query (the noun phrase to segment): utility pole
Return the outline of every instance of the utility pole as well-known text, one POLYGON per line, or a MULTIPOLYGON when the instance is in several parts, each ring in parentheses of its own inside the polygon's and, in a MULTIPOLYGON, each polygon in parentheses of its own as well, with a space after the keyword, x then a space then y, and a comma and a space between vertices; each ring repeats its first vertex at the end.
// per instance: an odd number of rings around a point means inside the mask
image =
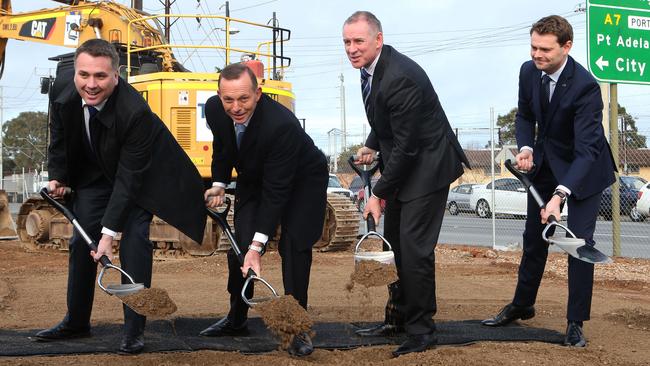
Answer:
POLYGON ((345 97, 344 77, 342 73, 341 73, 339 78, 341 83, 340 84, 340 92, 341 114, 341 120, 342 140, 342 144, 341 151, 345 150, 347 147, 346 135, 347 137, 346 120, 345 97))
POLYGON ((4 185, 3 162, 3 137, 4 137, 2 132, 3 126, 3 108, 4 110, 3 101, 4 101, 3 96, 3 88, 4 87, 0 86, 0 189, 4 189, 4 185))
POLYGON ((134 9, 139 11, 143 11, 143 5, 142 0, 132 0, 132 5, 130 6, 134 9))
MULTIPOLYGON (((164 19, 164 35, 168 43, 171 43, 170 36, 171 36, 170 31, 171 27, 176 20, 173 22, 170 21, 170 17, 167 15, 171 14, 171 7, 177 0, 158 0, 164 7, 164 13, 166 16, 164 19)), ((142 3, 142 0, 132 0, 134 4, 138 2, 142 3)))

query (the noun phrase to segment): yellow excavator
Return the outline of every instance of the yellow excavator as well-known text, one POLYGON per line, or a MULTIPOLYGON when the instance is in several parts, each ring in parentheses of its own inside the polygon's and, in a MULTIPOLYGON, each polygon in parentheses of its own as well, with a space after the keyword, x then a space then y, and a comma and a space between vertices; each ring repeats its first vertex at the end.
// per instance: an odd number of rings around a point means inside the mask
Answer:
MULTIPOLYGON (((53 0, 66 5, 55 8, 12 14, 10 0, 0 0, 0 60, 3 70, 7 39, 28 41, 75 48, 87 39, 98 38, 106 39, 115 45, 121 57, 121 76, 139 91, 156 114, 161 118, 194 163, 205 180, 209 182, 211 173, 212 135, 207 125, 203 111, 205 100, 216 94, 219 71, 202 73, 188 71, 174 56, 173 50, 182 50, 189 54, 225 55, 221 60, 228 64, 232 55, 238 55, 256 73, 263 92, 294 111, 295 99, 290 83, 283 80, 283 75, 291 60, 283 54, 283 44, 290 39, 290 30, 271 25, 260 24, 225 16, 168 14, 150 15, 111 1, 53 0), (224 27, 214 27, 208 32, 225 31, 225 45, 169 44, 160 25, 167 19, 194 18, 212 26, 218 23, 224 27), (256 49, 237 48, 232 46, 230 37, 235 25, 239 28, 251 28, 250 34, 262 34, 259 39, 271 39, 259 42, 256 49)), ((18 234, 23 244, 33 249, 49 248, 66 250, 72 231, 71 225, 43 200, 35 196, 21 206, 17 220, 18 234)), ((217 225, 209 220, 202 245, 198 245, 162 220, 155 217, 151 225, 150 236, 155 248, 154 253, 157 258, 182 258, 195 255, 210 255, 219 250, 226 250, 229 246, 217 225)), ((348 249, 356 239, 359 225, 358 213, 348 196, 328 195, 327 213, 322 239, 315 247, 322 251, 348 249)), ((58 62, 55 81, 45 80, 41 90, 57 90, 57 79, 71 78, 73 74, 73 53, 49 58, 58 62)), ((119 236, 113 244, 119 250, 119 236)))

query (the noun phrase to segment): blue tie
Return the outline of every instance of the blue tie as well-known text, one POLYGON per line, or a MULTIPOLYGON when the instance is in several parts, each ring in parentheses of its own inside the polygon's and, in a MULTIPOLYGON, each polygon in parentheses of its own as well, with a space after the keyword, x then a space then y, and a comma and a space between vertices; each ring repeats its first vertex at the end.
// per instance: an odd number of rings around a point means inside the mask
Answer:
POLYGON ((549 75, 545 74, 542 78, 542 85, 541 83, 542 88, 541 97, 541 101, 542 111, 545 112, 549 105, 551 96, 550 95, 550 85, 551 79, 549 75))
POLYGON ((89 117, 87 125, 86 124, 88 135, 88 141, 89 139, 91 149, 93 149, 92 138, 93 126, 93 122, 94 118, 97 114, 99 112, 98 109, 92 106, 87 105, 88 113, 89 113, 89 117))
POLYGON ((244 124, 237 123, 235 124, 236 136, 236 142, 238 149, 239 149, 246 127, 244 124))
POLYGON ((371 75, 363 68, 360 69, 361 77, 361 88, 363 100, 365 108, 367 115, 369 114, 369 97, 371 89, 371 85, 369 81, 369 79, 371 75))
POLYGON ((88 106, 89 117, 89 121, 92 121, 95 116, 98 112, 98 111, 95 107, 91 106, 88 106))

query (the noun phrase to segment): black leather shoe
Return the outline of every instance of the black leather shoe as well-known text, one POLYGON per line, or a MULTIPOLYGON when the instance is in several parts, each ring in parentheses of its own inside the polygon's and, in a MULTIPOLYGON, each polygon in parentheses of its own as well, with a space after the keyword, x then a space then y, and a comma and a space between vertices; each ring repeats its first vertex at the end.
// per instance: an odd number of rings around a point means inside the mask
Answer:
POLYGON ((565 346, 585 347, 587 343, 580 323, 573 321, 569 321, 567 327, 564 343, 565 346))
POLYGON ((407 340, 394 351, 392 353, 394 357, 397 357, 406 354, 416 352, 422 352, 435 347, 437 344, 437 338, 432 332, 431 334, 417 335, 409 335, 407 340))
POLYGON ((35 334, 34 338, 38 341, 52 341, 68 339, 82 338, 91 337, 90 326, 82 328, 76 328, 70 327, 66 322, 62 322, 51 328, 43 330, 35 334))
POLYGON ((525 320, 533 318, 535 315, 535 311, 534 306, 516 306, 511 303, 507 305, 493 318, 487 319, 482 321, 482 325, 489 326, 503 326, 508 324, 518 319, 525 320))
POLYGON ((295 335, 288 349, 287 350, 290 355, 301 357, 307 356, 311 354, 314 350, 314 348, 310 336, 306 333, 300 333, 302 334, 295 335))
POLYGON ((249 330, 248 330, 246 322, 239 326, 235 326, 228 318, 229 317, 224 317, 219 321, 215 323, 209 327, 200 332, 199 335, 204 336, 212 337, 227 336, 245 336, 249 335, 249 330))
POLYGON ((137 335, 125 335, 122 339, 119 349, 119 352, 125 354, 136 354, 140 353, 143 349, 145 344, 144 341, 144 336, 141 334, 137 335))
POLYGON ((392 325, 390 324, 383 323, 369 328, 359 329, 355 331, 356 334, 363 337, 371 337, 394 336, 400 333, 404 333, 405 329, 403 328, 405 327, 392 325))

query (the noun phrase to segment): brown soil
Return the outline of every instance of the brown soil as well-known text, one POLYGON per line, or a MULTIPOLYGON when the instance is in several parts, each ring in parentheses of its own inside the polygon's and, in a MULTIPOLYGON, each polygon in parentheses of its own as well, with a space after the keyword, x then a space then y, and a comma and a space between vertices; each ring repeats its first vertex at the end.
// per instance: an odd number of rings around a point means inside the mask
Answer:
POLYGON ((310 333, 313 322, 305 309, 291 296, 285 295, 260 303, 253 308, 258 311, 262 319, 269 329, 281 339, 281 348, 286 349, 296 335, 303 333, 310 333))
POLYGON ((350 284, 345 286, 349 291, 354 287, 354 283, 360 284, 366 287, 376 287, 390 284, 397 281, 397 271, 394 264, 386 264, 373 260, 363 260, 355 263, 355 270, 351 275, 350 280, 350 284))
MULTIPOLYGON (((589 343, 586 349, 575 349, 547 343, 501 342, 482 342, 461 347, 441 346, 423 353, 407 355, 393 360, 391 352, 396 346, 364 347, 347 351, 331 351, 319 349, 304 359, 293 358, 282 350, 260 355, 245 355, 235 352, 217 352, 213 351, 150 353, 130 357, 104 353, 85 355, 18 357, 0 357, 1 365, 104 365, 111 364, 131 366, 186 365, 355 365, 449 365, 453 366, 494 365, 647 365, 650 358, 650 337, 647 329, 650 310, 650 260, 616 259, 614 264, 596 267, 592 319, 585 323, 584 331, 589 343)), ((517 268, 521 252, 491 252, 482 248, 439 245, 436 251, 436 272, 438 303, 437 321, 489 318, 512 298, 516 282, 517 268)), ((15 242, 0 242, 0 329, 43 329, 54 325, 62 319, 66 308, 67 252, 27 252, 15 242)), ((314 322, 335 321, 357 322, 380 321, 383 317, 387 294, 385 287, 360 288, 350 292, 345 290, 353 265, 353 256, 351 252, 315 253, 311 275, 308 313, 314 322)), ((178 306, 175 316, 219 318, 228 311, 227 276, 227 261, 223 253, 214 256, 154 263, 153 285, 167 290, 178 306)), ((551 253, 536 305, 537 315, 523 324, 564 332, 567 294, 566 255, 551 253)), ((97 289, 92 320, 93 324, 122 322, 121 302, 97 289)), ((273 284, 281 284, 281 267, 278 252, 269 252, 264 257, 264 277, 273 284)))
POLYGON ((165 317, 172 314, 177 311, 177 306, 169 296, 166 290, 159 288, 146 288, 135 293, 123 296, 119 298, 128 306, 136 312, 142 315, 154 318, 165 317))

